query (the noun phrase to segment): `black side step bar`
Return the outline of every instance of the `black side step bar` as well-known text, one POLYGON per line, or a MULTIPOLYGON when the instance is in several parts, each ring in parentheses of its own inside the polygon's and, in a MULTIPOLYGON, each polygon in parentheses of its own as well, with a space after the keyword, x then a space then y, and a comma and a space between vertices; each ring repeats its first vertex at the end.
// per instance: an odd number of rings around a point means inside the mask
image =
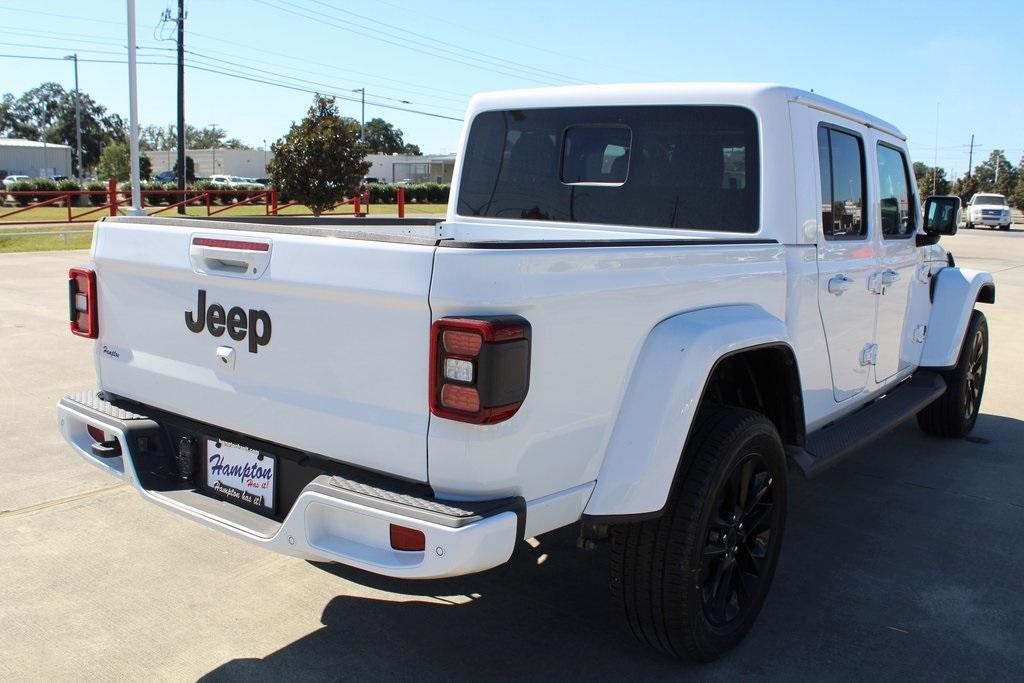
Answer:
POLYGON ((862 446, 878 438, 908 419, 938 398, 947 390, 945 380, 937 373, 920 369, 908 380, 904 382, 885 395, 853 413, 807 436, 805 448, 786 446, 787 454, 809 480, 844 459, 862 446))

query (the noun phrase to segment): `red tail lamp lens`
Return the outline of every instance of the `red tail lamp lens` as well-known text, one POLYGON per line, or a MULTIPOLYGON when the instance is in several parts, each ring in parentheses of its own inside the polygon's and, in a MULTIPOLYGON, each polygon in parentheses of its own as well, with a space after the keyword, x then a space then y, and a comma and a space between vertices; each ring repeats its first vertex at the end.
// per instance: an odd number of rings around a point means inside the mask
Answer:
POLYGON ((100 429, 94 426, 90 425, 87 428, 89 435, 93 438, 95 442, 102 443, 106 441, 105 433, 100 429))
POLYGON ((525 399, 529 385, 531 330, 528 321, 516 315, 473 318, 442 318, 432 325, 431 346, 430 407, 433 414, 447 419, 478 424, 490 424, 506 420, 515 414, 525 399))
POLYGON ((477 333, 454 330, 445 330, 442 335, 444 348, 445 352, 449 354, 476 357, 479 353, 483 344, 483 338, 477 333))
POLYGON ((443 407, 470 413, 477 413, 480 409, 480 398, 476 388, 452 384, 446 384, 442 387, 441 394, 441 403, 443 407))
POLYGON ((71 268, 68 275, 70 328, 73 334, 89 338, 98 338, 98 315, 97 311, 96 278, 94 270, 79 268, 71 268))
POLYGON ((425 547, 425 534, 419 530, 394 524, 390 524, 390 544, 393 549, 403 551, 424 551, 425 547))

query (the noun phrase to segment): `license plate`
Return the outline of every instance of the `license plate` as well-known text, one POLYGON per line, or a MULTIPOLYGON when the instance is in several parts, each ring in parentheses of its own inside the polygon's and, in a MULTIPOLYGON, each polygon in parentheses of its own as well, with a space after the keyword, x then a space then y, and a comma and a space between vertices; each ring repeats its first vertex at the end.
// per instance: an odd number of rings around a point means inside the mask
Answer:
POLYGON ((208 489, 226 500, 266 512, 273 512, 274 506, 276 460, 273 456, 236 444, 221 440, 208 439, 206 452, 207 456, 206 480, 208 489))

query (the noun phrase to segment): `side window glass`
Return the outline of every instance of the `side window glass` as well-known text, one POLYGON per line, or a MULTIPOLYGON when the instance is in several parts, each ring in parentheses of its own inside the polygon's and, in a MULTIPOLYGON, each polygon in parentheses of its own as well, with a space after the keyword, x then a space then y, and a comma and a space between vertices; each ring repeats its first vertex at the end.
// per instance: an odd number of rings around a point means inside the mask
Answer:
POLYGON ((828 193, 824 192, 825 176, 822 172, 822 204, 828 202, 830 215, 826 217, 822 206, 823 226, 826 240, 855 240, 863 237, 867 232, 867 224, 864 219, 864 151, 860 138, 833 128, 818 128, 818 161, 823 164, 822 153, 822 138, 828 137, 828 164, 830 187, 828 193))
POLYGON ((900 151, 886 145, 879 144, 877 152, 880 194, 881 222, 882 233, 885 238, 909 237, 915 230, 915 223, 909 185, 909 179, 905 159, 900 151))
POLYGON ((818 142, 819 164, 821 183, 821 202, 822 225, 827 236, 831 228, 833 219, 832 204, 832 185, 831 162, 829 135, 829 129, 819 126, 818 133, 818 142))

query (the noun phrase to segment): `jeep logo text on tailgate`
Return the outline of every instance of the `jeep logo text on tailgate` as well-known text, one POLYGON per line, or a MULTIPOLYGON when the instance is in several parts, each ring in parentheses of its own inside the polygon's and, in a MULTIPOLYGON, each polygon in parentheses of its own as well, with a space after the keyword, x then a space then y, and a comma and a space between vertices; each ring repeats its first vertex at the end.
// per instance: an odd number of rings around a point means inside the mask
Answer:
POLYGON ((226 313, 223 306, 215 303, 206 307, 206 290, 199 289, 196 312, 185 310, 185 322, 189 330, 198 334, 206 327, 212 336, 221 337, 226 330, 229 337, 236 341, 242 341, 248 337, 248 350, 253 353, 258 353, 258 347, 267 345, 271 337, 271 317, 266 311, 250 309, 246 311, 240 307, 232 307, 226 313))

